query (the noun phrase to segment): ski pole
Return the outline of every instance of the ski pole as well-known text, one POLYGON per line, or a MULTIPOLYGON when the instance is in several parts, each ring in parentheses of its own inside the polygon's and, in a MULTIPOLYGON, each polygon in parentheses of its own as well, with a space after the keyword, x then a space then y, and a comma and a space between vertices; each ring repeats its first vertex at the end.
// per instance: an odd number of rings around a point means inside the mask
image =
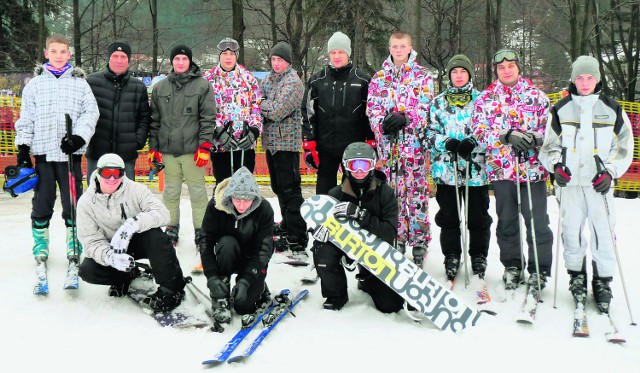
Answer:
POLYGON ((536 237, 534 221, 533 207, 532 198, 531 186, 529 178, 529 167, 525 161, 526 181, 529 207, 531 230, 534 259, 536 270, 538 277, 537 285, 538 295, 538 299, 535 301, 539 301, 541 294, 541 287, 539 279, 541 274, 540 275, 539 265, 537 244, 536 237))
MULTIPOLYGON (((606 193, 603 196, 603 200, 606 212, 607 220, 608 225, 610 233, 618 267, 620 273, 620 277, 627 306, 631 323, 631 325, 637 325, 634 320, 627 290, 626 284, 623 273, 619 253, 617 247, 617 242, 615 234, 611 225, 610 209, 606 193)), ((605 172, 606 169, 602 160, 597 154, 593 154, 595 159, 598 173, 605 172)))
MULTIPOLYGON (((73 153, 68 155, 68 177, 69 189, 71 222, 73 253, 75 258, 70 261, 74 261, 77 265, 78 257, 78 249, 76 243, 76 206, 76 185, 73 166, 73 153)), ((67 143, 71 142, 72 130, 72 120, 69 114, 65 114, 66 129, 67 143)))
POLYGON ((451 156, 453 168, 454 180, 455 186, 454 186, 456 202, 456 210, 459 222, 458 226, 460 231, 460 235, 462 243, 462 249, 464 257, 465 267, 465 288, 468 284, 468 274, 466 248, 467 247, 466 240, 466 229, 465 222, 462 218, 460 197, 458 188, 459 184, 458 171, 458 156, 456 152, 452 152, 451 156))
POLYGON ((521 263, 520 280, 517 282, 520 282, 524 275, 524 267, 525 269, 524 260, 524 249, 522 240, 523 236, 522 221, 523 217, 521 217, 522 213, 521 189, 520 184, 520 169, 519 165, 520 159, 520 152, 517 150, 515 150, 515 158, 516 180, 515 179, 516 186, 517 198, 518 218, 518 222, 519 242, 521 258, 521 263))
MULTIPOLYGON (((201 292, 193 283, 191 277, 187 275, 184 279, 186 283, 186 288, 198 304, 203 306, 207 315, 211 320, 213 322, 213 326, 211 328, 212 331, 221 333, 224 332, 224 328, 216 321, 210 308, 205 305, 200 298, 193 289, 194 288, 201 292)), ((207 296, 205 299, 210 300, 207 296)))
MULTIPOLYGON (((561 234, 562 207, 562 190, 557 190, 560 194, 557 199, 558 199, 558 221, 556 235, 557 242, 556 245, 556 251, 554 281, 554 297, 553 308, 556 308, 558 281, 558 272, 560 252, 561 238, 560 234, 561 234)), ((562 146, 561 157, 561 164, 563 168, 566 163, 566 156, 567 148, 562 146)), ((557 188, 561 188, 560 186, 556 184, 557 188)))
POLYGON ((465 209, 465 222, 464 226, 466 239, 465 246, 463 250, 465 261, 465 286, 468 286, 470 282, 469 278, 468 261, 469 259, 468 254, 470 243, 470 233, 468 219, 469 195, 469 184, 468 186, 470 171, 469 169, 472 165, 470 161, 472 159, 470 158, 466 161, 465 176, 465 203, 464 201, 465 209))

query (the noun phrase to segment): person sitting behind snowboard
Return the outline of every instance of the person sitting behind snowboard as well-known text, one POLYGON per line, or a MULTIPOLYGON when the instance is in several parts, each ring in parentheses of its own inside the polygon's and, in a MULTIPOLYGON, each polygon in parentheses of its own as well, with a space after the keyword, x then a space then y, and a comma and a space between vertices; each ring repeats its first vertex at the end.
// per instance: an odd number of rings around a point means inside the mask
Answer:
MULTIPOLYGON (((345 149, 342 162, 345 177, 342 184, 331 189, 328 194, 341 202, 334 206, 334 217, 356 220, 361 227, 392 245, 397 236, 398 216, 398 203, 393 190, 386 182, 386 177, 384 173, 375 169, 377 159, 375 150, 365 142, 354 142, 345 149)), ((326 300, 323 305, 327 310, 340 310, 348 301, 346 276, 342 263, 349 268, 348 260, 344 252, 328 241, 328 229, 321 225, 313 233, 314 242, 312 250, 317 271, 320 278, 322 295, 326 300)), ((356 277, 359 281, 358 288, 369 294, 372 298, 376 308, 383 313, 393 313, 402 309, 404 301, 397 293, 363 267, 359 266, 359 272, 356 277)))
POLYGON ((130 283, 135 278, 135 260, 148 258, 153 276, 159 287, 155 293, 150 295, 142 301, 142 305, 156 311, 170 311, 179 305, 184 297, 185 280, 175 251, 168 236, 160 227, 169 224, 169 211, 164 205, 145 185, 132 181, 125 176, 125 162, 118 154, 108 153, 99 158, 97 165, 98 169, 89 177, 89 190, 78 200, 77 213, 78 238, 85 249, 85 257, 79 268, 79 275, 85 282, 103 285, 110 285, 109 296, 120 297, 127 295, 130 283))
POLYGON ((274 212, 269 202, 261 197, 257 182, 247 167, 241 167, 230 177, 218 184, 205 212, 201 230, 200 251, 204 273, 206 277, 212 300, 212 309, 215 321, 221 324, 231 322, 231 306, 240 315, 252 314, 270 300, 269 290, 265 282, 268 264, 273 253, 273 230, 274 212), (230 278, 233 273, 237 274, 234 287, 230 291, 230 278))

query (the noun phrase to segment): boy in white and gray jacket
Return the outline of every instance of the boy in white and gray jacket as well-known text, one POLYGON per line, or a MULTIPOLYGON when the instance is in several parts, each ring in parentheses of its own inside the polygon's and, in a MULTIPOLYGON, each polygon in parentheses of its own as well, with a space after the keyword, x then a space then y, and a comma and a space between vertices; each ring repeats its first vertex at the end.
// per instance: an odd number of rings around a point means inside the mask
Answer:
POLYGON ((613 278, 616 260, 613 239, 615 216, 613 200, 612 182, 623 175, 631 164, 633 150, 633 138, 631 125, 628 117, 619 104, 601 93, 601 78, 598 61, 591 56, 579 56, 573 64, 569 89, 570 95, 561 100, 551 109, 544 142, 539 154, 539 159, 547 170, 554 173, 557 186, 556 194, 561 203, 562 235, 565 265, 571 277, 570 288, 577 306, 586 302, 587 288, 586 257, 587 241, 582 234, 588 218, 591 231, 590 241, 593 270, 592 285, 595 299, 601 313, 608 313, 612 292, 609 284, 613 278))

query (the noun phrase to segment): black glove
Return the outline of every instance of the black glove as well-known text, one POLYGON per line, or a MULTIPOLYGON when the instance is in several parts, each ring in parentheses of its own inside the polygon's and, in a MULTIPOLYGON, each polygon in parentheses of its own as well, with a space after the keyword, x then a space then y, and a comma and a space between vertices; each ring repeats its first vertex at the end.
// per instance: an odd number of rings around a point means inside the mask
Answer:
POLYGON ((238 147, 238 145, 236 141, 227 131, 222 128, 218 127, 215 132, 214 135, 220 146, 227 151, 232 151, 238 147))
POLYGON ((457 147, 456 152, 457 152, 459 156, 468 161, 470 158, 472 152, 478 144, 476 139, 472 136, 470 136, 460 141, 460 142, 457 147))
POLYGON ((596 174, 592 180, 592 185, 595 191, 604 195, 608 192, 611 186, 612 180, 612 176, 607 171, 603 171, 596 174))
POLYGON ((250 150, 256 140, 255 136, 251 130, 249 130, 246 135, 242 137, 238 140, 237 145, 240 149, 245 150, 250 150))
POLYGON ((61 141, 60 148, 65 154, 72 154, 82 147, 86 143, 83 138, 77 135, 67 136, 63 137, 61 141))
POLYGON ((512 146, 518 151, 523 152, 527 150, 532 149, 535 145, 535 141, 533 135, 530 133, 510 129, 508 130, 503 130, 500 135, 500 141, 505 144, 508 144, 512 146))
POLYGON ((358 206, 351 202, 339 202, 334 207, 334 216, 357 220, 360 224, 364 227, 368 226, 371 217, 369 213, 366 209, 358 207, 358 206))
POLYGON ((554 167, 554 177, 555 181, 559 187, 564 187, 570 182, 572 174, 568 168, 568 167, 564 166, 560 163, 557 163, 554 167))
POLYGON ((246 301, 247 297, 247 293, 249 286, 249 282, 245 279, 241 279, 236 282, 236 284, 233 289, 231 294, 231 298, 232 298, 234 303, 242 303, 246 301))
POLYGON ((210 290, 211 298, 215 300, 218 299, 226 299, 229 295, 229 287, 228 283, 221 278, 217 276, 213 276, 207 280, 207 286, 210 290))
POLYGON ((460 142, 460 140, 453 138, 447 138, 444 143, 445 147, 446 150, 451 153, 455 153, 460 142))
POLYGON ((394 135, 399 132, 400 129, 406 125, 406 119, 404 115, 400 113, 395 112, 389 114, 384 118, 382 126, 382 131, 384 135, 394 135))
POLYGON ((19 145, 18 147, 17 164, 18 167, 31 168, 33 168, 33 166, 30 155, 30 147, 27 145, 19 145))

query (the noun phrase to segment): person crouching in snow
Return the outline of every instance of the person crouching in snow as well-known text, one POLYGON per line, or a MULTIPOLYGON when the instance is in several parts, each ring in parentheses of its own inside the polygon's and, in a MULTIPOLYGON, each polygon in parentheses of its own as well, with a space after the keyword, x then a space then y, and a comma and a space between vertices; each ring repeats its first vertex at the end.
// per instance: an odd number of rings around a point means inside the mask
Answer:
POLYGON ((273 254, 273 231, 274 212, 269 202, 260 195, 258 184, 249 169, 242 167, 231 176, 218 184, 206 210, 201 230, 200 250, 204 272, 211 295, 214 320, 221 324, 231 322, 231 306, 240 315, 252 314, 270 302, 270 293, 265 282, 268 264, 273 254), (234 287, 230 291, 230 276, 237 273, 234 287))
POLYGON ((142 301, 142 305, 155 311, 169 311, 180 305, 184 297, 185 280, 174 248, 169 237, 160 227, 167 225, 169 221, 169 211, 159 199, 143 184, 132 181, 125 176, 125 163, 118 154, 108 153, 99 158, 97 165, 98 169, 89 177, 89 188, 78 201, 77 212, 78 239, 85 249, 85 258, 79 267, 79 275, 85 282, 103 285, 110 285, 109 296, 120 297, 127 295, 130 284, 138 272, 136 268, 135 259, 148 259, 154 279, 159 286, 156 292, 150 295, 142 301))

